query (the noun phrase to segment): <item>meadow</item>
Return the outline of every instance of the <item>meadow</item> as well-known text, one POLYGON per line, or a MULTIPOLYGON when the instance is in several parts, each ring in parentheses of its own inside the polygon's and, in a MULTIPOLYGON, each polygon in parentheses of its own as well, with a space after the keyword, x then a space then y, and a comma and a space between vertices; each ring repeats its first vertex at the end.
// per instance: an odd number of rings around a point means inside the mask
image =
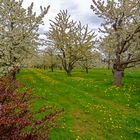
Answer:
POLYGON ((17 76, 18 80, 26 84, 26 86, 31 88, 31 92, 38 97, 32 105, 34 110, 38 108, 43 105, 49 105, 57 107, 59 109, 64 109, 64 113, 61 114, 58 120, 59 127, 52 130, 49 135, 50 140, 140 140, 140 69, 130 69, 125 71, 125 75, 123 81, 123 85, 120 87, 116 87, 112 86, 112 74, 111 70, 103 69, 95 69, 89 70, 89 74, 87 74, 82 70, 74 70, 71 77, 67 77, 66 73, 62 70, 55 70, 52 73, 48 68, 47 70, 39 69, 23 69, 17 76))

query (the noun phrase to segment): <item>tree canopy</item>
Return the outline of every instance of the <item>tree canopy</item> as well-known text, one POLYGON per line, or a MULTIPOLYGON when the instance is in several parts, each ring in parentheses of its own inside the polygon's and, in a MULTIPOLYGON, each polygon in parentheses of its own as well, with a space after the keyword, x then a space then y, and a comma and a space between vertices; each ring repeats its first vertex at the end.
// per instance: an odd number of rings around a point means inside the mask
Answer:
POLYGON ((67 73, 69 75, 70 75, 75 63, 83 58, 84 53, 85 53, 89 50, 94 47, 94 38, 95 36, 93 31, 91 30, 89 30, 88 26, 83 26, 80 22, 78 23, 72 20, 68 14, 67 10, 64 10, 59 12, 53 21, 52 19, 51 22, 51 26, 48 34, 47 35, 49 40, 53 42, 55 47, 57 48, 58 56, 61 59, 63 67, 67 73))
POLYGON ((14 0, 1 0, 0 3, 0 74, 4 74, 8 73, 9 69, 18 64, 20 65, 20 64, 27 55, 29 53, 36 49, 37 45, 39 45, 39 35, 38 31, 39 29, 39 25, 43 23, 43 17, 47 14, 49 7, 49 5, 46 9, 41 7, 41 12, 38 16, 34 11, 33 13, 33 3, 26 9, 25 10, 22 6, 23 0, 18 1, 14 0))
POLYGON ((104 23, 102 23, 102 29, 99 30, 104 33, 105 33, 106 36, 111 36, 112 39, 110 39, 110 45, 112 46, 114 55, 113 63, 114 85, 120 86, 121 82, 121 81, 123 74, 125 68, 133 67, 136 64, 140 62, 140 47, 139 43, 140 33, 140 8, 140 3, 139 1, 127 0, 117 0, 119 1, 111 0, 103 1, 97 0, 93 0, 93 5, 91 5, 91 9, 100 17, 104 19, 104 23))

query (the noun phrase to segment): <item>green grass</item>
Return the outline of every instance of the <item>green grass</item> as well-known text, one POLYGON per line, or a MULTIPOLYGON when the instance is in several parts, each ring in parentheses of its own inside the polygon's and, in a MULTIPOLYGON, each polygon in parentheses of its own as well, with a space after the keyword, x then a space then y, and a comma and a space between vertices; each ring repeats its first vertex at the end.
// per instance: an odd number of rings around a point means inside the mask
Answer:
POLYGON ((22 70, 20 74, 18 74, 18 79, 23 82, 26 83, 27 87, 30 86, 32 87, 32 92, 36 95, 40 97, 33 105, 33 108, 36 109, 44 104, 50 105, 54 105, 58 108, 64 108, 64 112, 59 120, 61 128, 55 129, 52 130, 49 136, 51 140, 140 140, 140 69, 132 69, 125 71, 125 76, 123 80, 123 86, 119 88, 112 86, 112 74, 110 70, 104 69, 96 69, 90 70, 89 74, 87 74, 81 70, 74 70, 71 77, 67 77, 64 71, 57 70, 53 73, 48 70, 32 69, 25 69, 27 70, 22 70))

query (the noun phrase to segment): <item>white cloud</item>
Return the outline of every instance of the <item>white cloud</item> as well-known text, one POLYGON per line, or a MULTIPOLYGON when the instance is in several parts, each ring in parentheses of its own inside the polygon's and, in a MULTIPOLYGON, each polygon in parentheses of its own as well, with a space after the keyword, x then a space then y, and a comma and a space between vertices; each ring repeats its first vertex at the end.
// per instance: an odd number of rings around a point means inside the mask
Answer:
POLYGON ((34 11, 38 12, 36 13, 40 12, 40 5, 47 7, 49 5, 51 6, 48 13, 45 18, 44 21, 45 25, 40 27, 41 28, 40 31, 42 33, 48 30, 49 28, 49 19, 53 20, 54 18, 60 10, 63 10, 68 9, 68 12, 71 16, 73 20, 80 21, 84 24, 88 24, 90 28, 95 30, 96 31, 100 24, 101 20, 94 15, 92 10, 90 8, 91 3, 92 5, 92 0, 24 0, 23 5, 25 8, 30 5, 31 2, 34 2, 34 11))

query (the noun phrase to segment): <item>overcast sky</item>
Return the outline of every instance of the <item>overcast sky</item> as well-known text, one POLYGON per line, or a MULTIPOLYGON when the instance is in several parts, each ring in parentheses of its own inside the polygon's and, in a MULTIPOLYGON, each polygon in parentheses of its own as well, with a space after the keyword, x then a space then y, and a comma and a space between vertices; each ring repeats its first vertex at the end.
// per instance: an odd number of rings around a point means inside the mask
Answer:
POLYGON ((40 12, 40 5, 47 7, 49 4, 50 6, 50 7, 49 11, 44 20, 45 24, 45 25, 40 27, 40 34, 42 34, 47 31, 48 31, 49 27, 49 19, 53 20, 54 18, 60 10, 65 10, 67 9, 69 14, 70 14, 72 19, 77 21, 81 21, 83 25, 84 25, 88 24, 90 28, 97 32, 97 30, 101 23, 101 19, 97 18, 97 16, 95 16, 93 12, 90 8, 91 3, 92 5, 92 0, 24 0, 23 5, 25 8, 30 5, 31 2, 34 2, 34 11, 38 12, 36 13, 40 12))

